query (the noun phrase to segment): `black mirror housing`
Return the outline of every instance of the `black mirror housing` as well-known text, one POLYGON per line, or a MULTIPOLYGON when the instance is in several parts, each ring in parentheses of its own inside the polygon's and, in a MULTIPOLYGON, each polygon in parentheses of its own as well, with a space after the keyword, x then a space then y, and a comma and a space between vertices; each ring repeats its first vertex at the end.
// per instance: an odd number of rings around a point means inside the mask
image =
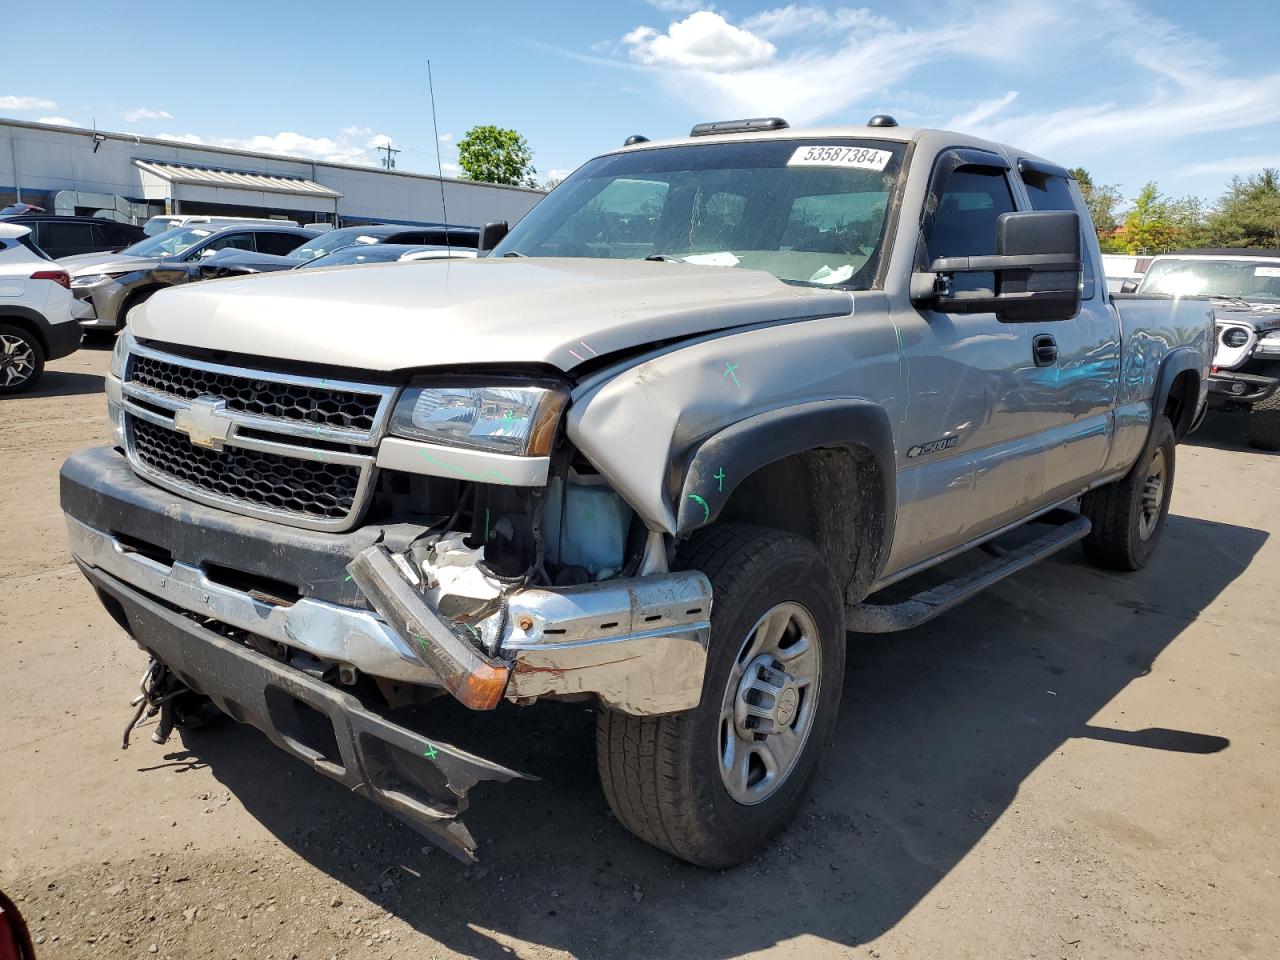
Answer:
POLYGON ((494 249, 505 237, 509 231, 509 226, 507 220, 486 222, 480 232, 478 251, 478 255, 483 255, 494 249))
POLYGON ((1070 319, 1080 311, 1082 268, 1080 219, 1074 211, 1005 212, 997 219, 997 253, 993 256, 937 258, 929 267, 929 273, 913 276, 912 301, 942 312, 969 313, 994 312, 1002 322, 1032 322, 1070 319), (993 292, 951 292, 951 274, 977 272, 992 273, 996 279, 993 292), (932 274, 932 283, 924 283, 932 274))
POLYGON ((1122 282, 1120 292, 1128 294, 1136 293, 1139 285, 1139 281, 1131 279, 1122 282))

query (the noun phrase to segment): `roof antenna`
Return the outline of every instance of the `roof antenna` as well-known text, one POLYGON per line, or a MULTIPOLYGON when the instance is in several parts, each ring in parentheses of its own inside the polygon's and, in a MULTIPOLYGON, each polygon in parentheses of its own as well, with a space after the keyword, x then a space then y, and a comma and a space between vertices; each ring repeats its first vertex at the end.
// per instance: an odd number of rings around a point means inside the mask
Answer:
POLYGON ((433 133, 435 137, 435 149, 437 157, 438 179, 440 187, 442 210, 445 226, 445 242, 447 254, 451 255, 451 246, 449 232, 449 221, 445 196, 445 187, 443 182, 442 163, 434 94, 434 90, 430 59, 427 60, 429 89, 431 102, 433 125, 433 133))

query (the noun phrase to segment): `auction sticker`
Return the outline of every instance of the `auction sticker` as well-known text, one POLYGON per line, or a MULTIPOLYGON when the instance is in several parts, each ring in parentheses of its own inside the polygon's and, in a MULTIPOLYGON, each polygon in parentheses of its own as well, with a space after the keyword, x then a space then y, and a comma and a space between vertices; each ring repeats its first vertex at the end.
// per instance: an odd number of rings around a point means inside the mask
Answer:
POLYGON ((1255 268, 1254 275, 1261 277, 1280 277, 1280 267, 1259 266, 1255 268))
POLYGON ((839 167, 883 171, 892 157, 889 151, 863 147, 814 145, 800 147, 795 151, 787 162, 787 166, 810 166, 839 167))

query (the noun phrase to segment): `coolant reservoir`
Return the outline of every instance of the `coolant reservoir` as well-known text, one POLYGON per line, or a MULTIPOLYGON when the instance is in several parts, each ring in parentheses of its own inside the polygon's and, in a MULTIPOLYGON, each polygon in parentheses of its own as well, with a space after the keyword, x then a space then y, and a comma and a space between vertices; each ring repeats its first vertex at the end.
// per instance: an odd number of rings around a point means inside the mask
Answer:
POLYGON ((616 572, 624 563, 626 541, 632 511, 601 477, 580 475, 570 470, 562 505, 554 497, 547 506, 546 524, 550 537, 558 539, 558 562, 564 566, 580 566, 586 568, 594 579, 600 579, 616 572))

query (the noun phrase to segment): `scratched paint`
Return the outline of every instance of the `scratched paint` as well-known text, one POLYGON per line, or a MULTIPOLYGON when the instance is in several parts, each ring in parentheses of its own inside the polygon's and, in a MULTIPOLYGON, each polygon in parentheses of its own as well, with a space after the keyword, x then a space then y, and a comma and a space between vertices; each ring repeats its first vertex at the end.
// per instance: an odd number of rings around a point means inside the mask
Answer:
POLYGON ((483 482, 487 478, 496 477, 504 483, 511 484, 511 478, 497 470, 490 470, 482 474, 476 474, 461 467, 438 460, 423 450, 422 455, 427 461, 445 469, 452 471, 464 478, 479 482, 483 482))

